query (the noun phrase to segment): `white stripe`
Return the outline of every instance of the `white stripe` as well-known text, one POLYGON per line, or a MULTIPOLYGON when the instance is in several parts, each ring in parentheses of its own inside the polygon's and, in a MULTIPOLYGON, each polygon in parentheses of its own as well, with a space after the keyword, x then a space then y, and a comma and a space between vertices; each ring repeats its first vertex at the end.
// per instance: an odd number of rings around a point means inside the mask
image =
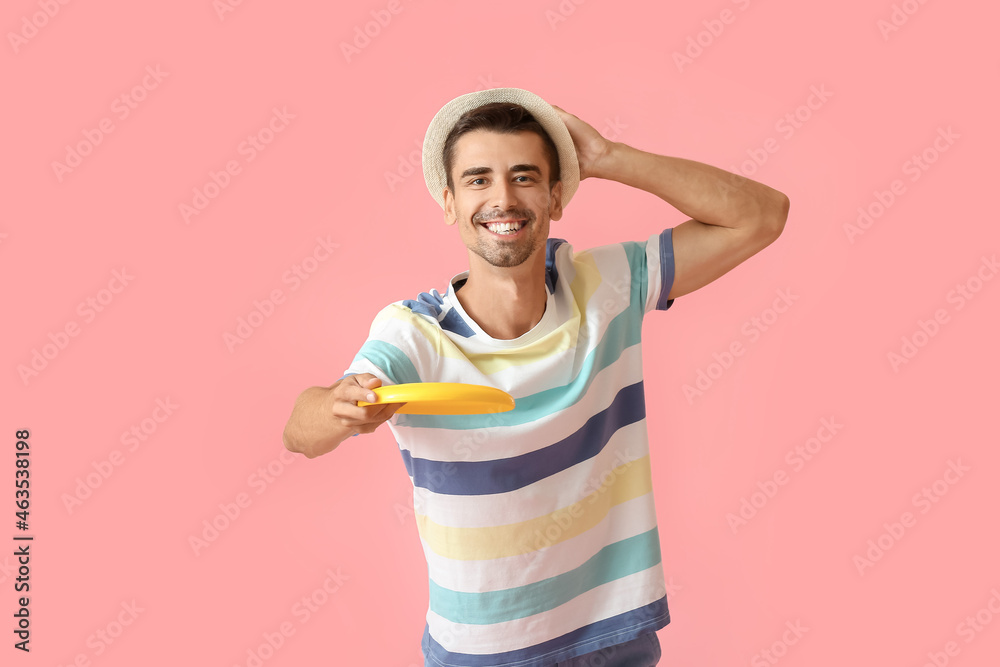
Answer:
MULTIPOLYGON (((656 527, 656 518, 652 492, 612 507, 603 521, 582 534, 547 547, 553 540, 543 534, 536 543, 543 549, 522 555, 490 560, 455 560, 446 558, 436 553, 421 539, 430 579, 442 587, 461 592, 476 592, 501 590, 534 583, 562 574, 578 567, 607 545, 644 533, 656 527)), ((552 536, 558 537, 554 530, 552 536)))
POLYGON ((601 486, 601 474, 613 468, 646 456, 649 452, 645 418, 621 428, 613 434, 607 444, 596 456, 522 488, 504 493, 483 495, 459 495, 439 494, 422 487, 414 487, 413 504, 415 513, 428 516, 430 520, 441 525, 456 527, 492 527, 522 522, 546 515, 581 501, 601 486))
MULTIPOLYGON (((662 598, 666 591, 661 563, 645 570, 593 589, 564 604, 544 613, 508 622, 488 625, 453 624, 428 609, 427 620, 431 636, 448 651, 483 655, 527 648, 558 637, 584 626, 638 608, 662 598)), ((613 631, 618 635, 651 619, 637 613, 634 622, 613 631)))
POLYGON ((645 312, 648 313, 654 310, 660 295, 662 280, 660 262, 660 234, 658 233, 650 236, 646 244, 646 258, 648 273, 647 296, 645 306, 645 312))

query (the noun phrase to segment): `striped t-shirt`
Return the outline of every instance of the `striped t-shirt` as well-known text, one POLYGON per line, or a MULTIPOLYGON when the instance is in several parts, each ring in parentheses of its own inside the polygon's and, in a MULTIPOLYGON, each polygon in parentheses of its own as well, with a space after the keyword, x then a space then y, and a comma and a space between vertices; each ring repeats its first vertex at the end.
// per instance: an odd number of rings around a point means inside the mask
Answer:
POLYGON ((669 620, 653 494, 643 386, 640 335, 644 313, 669 308, 674 269, 671 228, 640 242, 613 244, 576 253, 563 239, 548 239, 546 253, 547 304, 541 320, 533 329, 513 341, 490 338, 464 311, 455 294, 468 272, 454 276, 445 295, 435 290, 385 307, 372 323, 370 335, 346 373, 373 373, 386 385, 415 382, 460 382, 498 387, 515 397, 516 409, 502 413, 444 416, 396 414, 388 421, 414 488, 415 521, 428 565, 429 601, 422 647, 427 665, 541 667, 633 639, 666 626, 669 620))

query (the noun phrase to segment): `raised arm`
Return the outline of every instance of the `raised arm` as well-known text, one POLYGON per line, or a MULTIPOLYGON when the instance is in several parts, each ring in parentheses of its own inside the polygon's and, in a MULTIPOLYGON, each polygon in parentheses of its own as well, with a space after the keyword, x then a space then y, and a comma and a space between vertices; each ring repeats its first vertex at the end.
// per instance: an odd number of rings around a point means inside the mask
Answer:
POLYGON ((717 279, 773 242, 783 230, 789 209, 789 200, 786 195, 765 185, 709 165, 685 159, 652 154, 621 143, 608 141, 593 128, 575 116, 555 107, 565 122, 577 148, 582 179, 592 176, 616 181, 650 192, 692 218, 678 225, 672 232, 675 268, 674 279, 668 298, 672 299, 691 292, 717 279))

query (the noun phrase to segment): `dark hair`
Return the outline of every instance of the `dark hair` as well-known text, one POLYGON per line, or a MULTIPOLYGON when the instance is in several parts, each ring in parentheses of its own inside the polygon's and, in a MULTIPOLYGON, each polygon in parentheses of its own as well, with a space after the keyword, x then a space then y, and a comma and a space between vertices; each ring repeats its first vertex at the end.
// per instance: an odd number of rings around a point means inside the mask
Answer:
POLYGON ((455 124, 445 141, 443 152, 443 161, 446 172, 448 188, 454 192, 452 173, 455 149, 458 139, 466 133, 477 130, 486 130, 499 133, 511 134, 524 131, 533 132, 539 135, 543 141, 545 154, 549 162, 550 170, 549 184, 550 190, 560 179, 560 163, 557 149, 550 136, 532 114, 521 106, 513 103, 503 103, 499 102, 484 105, 463 114, 455 124))

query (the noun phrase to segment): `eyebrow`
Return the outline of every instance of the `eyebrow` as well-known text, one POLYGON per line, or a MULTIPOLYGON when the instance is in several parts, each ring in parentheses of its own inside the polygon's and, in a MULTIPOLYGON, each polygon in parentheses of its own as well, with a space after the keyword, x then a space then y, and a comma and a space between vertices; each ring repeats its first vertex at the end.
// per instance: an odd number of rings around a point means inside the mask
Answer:
MULTIPOLYGON (((513 173, 518 172, 535 172, 540 178, 541 172, 538 166, 531 164, 517 164, 510 167, 509 172, 513 173)), ((465 170, 462 174, 460 178, 464 179, 469 176, 494 173, 491 167, 474 167, 465 170)))

